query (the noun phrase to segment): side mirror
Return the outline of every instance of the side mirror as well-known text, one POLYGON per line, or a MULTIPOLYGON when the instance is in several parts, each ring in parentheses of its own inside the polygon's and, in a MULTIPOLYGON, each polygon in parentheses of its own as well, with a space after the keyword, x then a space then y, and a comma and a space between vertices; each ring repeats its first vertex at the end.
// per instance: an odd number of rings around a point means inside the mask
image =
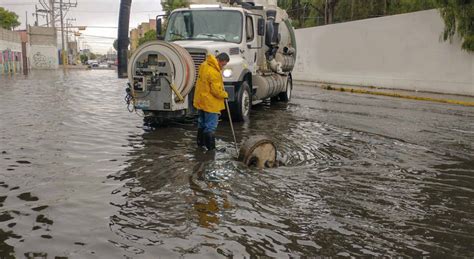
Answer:
POLYGON ((164 37, 162 35, 163 31, 162 33, 163 28, 162 23, 162 17, 167 17, 164 15, 158 15, 156 18, 156 31, 157 39, 160 40, 164 40, 164 37))
POLYGON ((265 19, 261 18, 259 18, 257 22, 257 35, 260 36, 264 36, 265 32, 265 19))
POLYGON ((160 18, 159 17, 156 21, 156 35, 158 40, 163 40, 163 37, 161 36, 162 32, 162 19, 160 18))

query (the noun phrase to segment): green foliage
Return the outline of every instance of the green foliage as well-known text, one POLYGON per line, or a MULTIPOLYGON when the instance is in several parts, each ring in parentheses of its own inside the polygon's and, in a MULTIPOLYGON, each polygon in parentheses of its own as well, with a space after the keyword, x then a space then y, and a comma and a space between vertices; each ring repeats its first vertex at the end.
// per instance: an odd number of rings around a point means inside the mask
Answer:
POLYGON ((324 5, 326 0, 278 0, 278 5, 283 9, 287 10, 287 12, 292 19, 292 23, 295 28, 301 28, 321 25, 325 24, 324 16, 325 12, 324 5))
POLYGON ((278 0, 278 5, 287 11, 293 22, 293 26, 300 28, 356 20, 405 13, 435 8, 437 7, 436 0, 326 0, 278 0))
POLYGON ((173 11, 175 9, 185 7, 188 5, 188 1, 186 0, 164 0, 166 1, 162 1, 163 10, 165 11, 167 16, 169 16, 172 10, 173 11))
POLYGON ((138 46, 139 46, 145 43, 145 42, 152 41, 157 39, 156 30, 149 30, 149 31, 145 33, 143 37, 139 38, 138 42, 138 46))
POLYGON ((92 60, 96 60, 97 59, 97 55, 93 53, 90 53, 90 59, 92 60))
POLYGON ((389 3, 388 4, 390 9, 388 13, 389 14, 396 14, 414 12, 423 10, 432 9, 436 8, 436 0, 399 0, 395 1, 391 0, 393 1, 388 1, 389 3))
POLYGON ((0 27, 5 28, 3 29, 11 30, 16 27, 20 25, 20 23, 18 20, 18 16, 16 13, 8 11, 2 7, 0 7, 0 27))
POLYGON ((82 54, 81 53, 80 58, 82 64, 86 64, 86 63, 88 60, 88 56, 84 54, 82 54))
POLYGON ((118 50, 118 39, 115 39, 113 43, 113 47, 117 52, 118 50))
POLYGON ((474 0, 437 0, 438 5, 440 9, 441 16, 444 20, 445 24, 445 28, 442 36, 445 41, 449 39, 451 42, 457 32, 462 40, 462 48, 469 52, 474 52, 474 0))

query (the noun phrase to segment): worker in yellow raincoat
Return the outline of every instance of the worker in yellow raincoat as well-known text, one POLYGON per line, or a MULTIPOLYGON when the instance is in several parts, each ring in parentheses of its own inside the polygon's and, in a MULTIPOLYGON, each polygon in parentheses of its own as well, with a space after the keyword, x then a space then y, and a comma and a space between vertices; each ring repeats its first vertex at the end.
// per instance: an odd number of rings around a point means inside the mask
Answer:
POLYGON ((226 53, 220 53, 218 56, 208 55, 205 61, 200 65, 195 90, 193 103, 195 108, 198 110, 198 126, 197 143, 199 147, 205 146, 209 150, 215 149, 215 132, 217 128, 220 112, 225 109, 225 99, 229 97, 224 88, 223 80, 221 72, 223 67, 229 62, 230 58, 226 53))

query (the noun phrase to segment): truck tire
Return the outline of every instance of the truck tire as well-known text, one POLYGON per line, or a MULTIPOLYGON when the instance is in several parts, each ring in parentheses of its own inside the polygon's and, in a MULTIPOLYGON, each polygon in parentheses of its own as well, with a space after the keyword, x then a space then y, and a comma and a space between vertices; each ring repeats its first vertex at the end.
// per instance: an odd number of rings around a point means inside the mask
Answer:
POLYGON ((249 85, 248 82, 244 81, 241 85, 239 90, 237 94, 237 96, 235 104, 231 107, 232 119, 235 121, 245 121, 249 119, 251 106, 252 98, 249 85))
POLYGON ((280 101, 287 102, 289 102, 291 100, 293 84, 292 83, 292 79, 290 75, 287 80, 287 85, 286 90, 285 92, 281 92, 278 96, 279 96, 280 101))

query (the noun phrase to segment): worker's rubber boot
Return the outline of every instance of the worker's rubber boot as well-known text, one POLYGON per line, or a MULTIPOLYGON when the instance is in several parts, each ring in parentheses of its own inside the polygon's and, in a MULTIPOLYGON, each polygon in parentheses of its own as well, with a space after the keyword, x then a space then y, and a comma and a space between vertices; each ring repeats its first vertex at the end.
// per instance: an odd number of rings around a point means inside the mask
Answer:
POLYGON ((204 147, 205 145, 205 137, 204 132, 202 128, 198 128, 197 137, 197 143, 198 147, 204 147))
POLYGON ((213 132, 206 132, 208 133, 204 133, 205 137, 205 142, 206 148, 210 151, 215 149, 215 137, 213 132))

